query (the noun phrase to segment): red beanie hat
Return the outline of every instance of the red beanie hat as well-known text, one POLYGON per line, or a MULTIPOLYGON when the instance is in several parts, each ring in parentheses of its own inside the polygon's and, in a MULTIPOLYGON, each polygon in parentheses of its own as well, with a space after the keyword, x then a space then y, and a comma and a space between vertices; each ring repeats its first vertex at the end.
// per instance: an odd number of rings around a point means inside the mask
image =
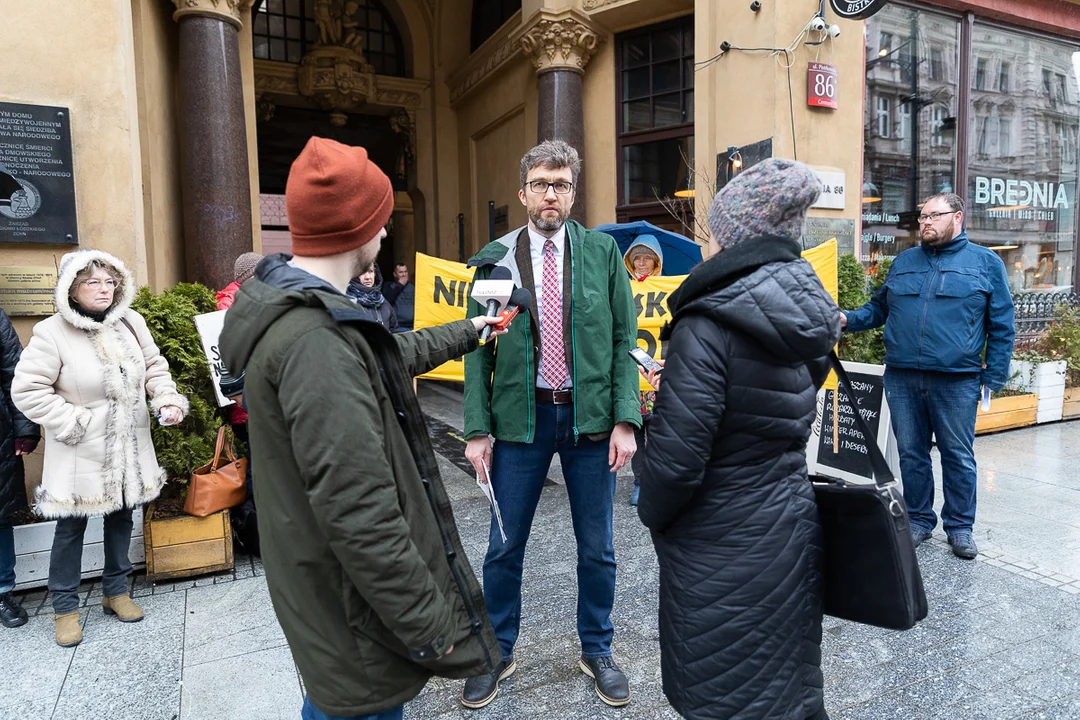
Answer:
POLYGON ((286 189, 286 205, 292 243, 293 254, 301 256, 325 256, 339 254, 358 248, 372 240, 387 223, 393 210, 393 192, 390 180, 369 158, 365 148, 345 145, 330 139, 311 137, 303 150, 291 166, 286 189))

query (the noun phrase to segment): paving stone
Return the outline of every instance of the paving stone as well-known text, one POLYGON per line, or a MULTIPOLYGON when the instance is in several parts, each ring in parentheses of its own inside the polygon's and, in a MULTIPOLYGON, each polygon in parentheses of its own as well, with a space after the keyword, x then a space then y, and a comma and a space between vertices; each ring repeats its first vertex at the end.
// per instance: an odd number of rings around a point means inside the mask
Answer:
POLYGON ((184 669, 182 720, 202 720, 212 718, 257 718, 261 720, 297 720, 303 700, 289 649, 285 646, 251 653, 242 656, 217 660, 184 669))

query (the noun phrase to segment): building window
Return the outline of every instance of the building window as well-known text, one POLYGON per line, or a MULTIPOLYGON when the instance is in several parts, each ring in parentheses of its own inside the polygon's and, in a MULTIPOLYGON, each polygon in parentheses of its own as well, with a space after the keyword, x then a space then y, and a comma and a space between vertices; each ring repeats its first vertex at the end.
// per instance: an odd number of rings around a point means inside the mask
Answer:
POLYGON ((522 0, 473 0, 472 7, 470 38, 470 51, 474 52, 489 38, 493 35, 522 8, 522 0))
MULTIPOLYGON (((320 36, 315 17, 315 0, 264 0, 255 14, 252 27, 254 58, 282 62, 299 63, 307 52, 319 42, 320 36)), ((343 5, 344 9, 351 12, 357 28, 363 37, 361 53, 375 68, 377 74, 403 77, 406 73, 403 45, 400 34, 391 17, 379 0, 351 0, 343 5)))
MULTIPOLYGON (((689 207, 693 203, 677 200, 695 190, 691 167, 694 155, 694 93, 693 18, 689 17, 620 35, 616 38, 618 97, 617 115, 619 172, 619 217, 622 222, 628 219, 647 219, 672 226, 674 219, 665 207, 682 201, 689 207)), ((673 229, 692 234, 692 220, 689 228, 679 227, 676 221, 673 229)))
POLYGON ((931 110, 930 121, 931 139, 930 146, 933 148, 939 148, 952 146, 948 135, 945 130, 950 117, 950 112, 948 108, 940 105, 935 104, 931 110))
POLYGON ((982 117, 977 120, 977 153, 984 156, 988 154, 989 146, 989 137, 990 117, 982 117))
POLYGON ((945 79, 944 66, 944 50, 940 47, 932 47, 930 51, 930 75, 932 80, 937 81, 942 81, 945 79))
POLYGON ((986 90, 986 78, 987 62, 985 58, 980 58, 976 60, 975 79, 975 90, 986 90))
POLYGON ((999 154, 1003 157, 1009 157, 1013 155, 1012 130, 1012 120, 1005 118, 1000 118, 998 122, 999 146, 999 154))
POLYGON ((1008 94, 1010 91, 1011 63, 1002 61, 1000 65, 998 88, 999 92, 1008 94))
POLYGON ((881 32, 879 35, 879 47, 878 54, 880 58, 891 52, 893 48, 894 38, 892 34, 888 32, 881 32))
POLYGON ((877 137, 888 140, 891 136, 890 130, 892 122, 892 98, 889 96, 882 95, 877 97, 876 107, 877 137))

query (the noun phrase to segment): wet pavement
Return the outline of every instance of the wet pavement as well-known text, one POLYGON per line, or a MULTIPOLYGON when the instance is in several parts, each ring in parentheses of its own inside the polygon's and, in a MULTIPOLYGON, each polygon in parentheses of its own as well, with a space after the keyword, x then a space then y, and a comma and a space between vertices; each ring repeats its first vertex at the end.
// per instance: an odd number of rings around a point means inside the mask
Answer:
MULTIPOLYGON (((918 551, 930 605, 929 617, 910 632, 892 632, 826 618, 823 654, 827 706, 834 720, 932 719, 936 718, 1054 720, 1080 719, 1080 421, 1011 432, 977 439, 980 476, 977 540, 983 553, 975 563, 953 557, 940 531, 918 551)), ((0 720, 72 719, 209 720, 298 718, 303 686, 274 617, 259 560, 238 556, 236 570, 213 577, 151 585, 141 575, 133 579, 133 593, 148 611, 145 621, 127 626, 101 615, 99 582, 83 584, 85 642, 75 649, 61 649, 52 642, 52 621, 44 589, 21 594, 33 617, 23 629, 0 629, 0 720)), ((556 482, 544 490, 526 557, 522 634, 517 650, 518 672, 502 686, 500 697, 483 711, 465 712, 456 703, 462 682, 434 680, 407 708, 407 718, 519 719, 524 718, 677 718, 661 693, 656 608, 657 567, 649 539, 628 502, 633 478, 620 475, 615 518, 616 551, 619 564, 614 655, 632 680, 633 704, 619 710, 609 709, 593 695, 590 683, 577 668, 575 552, 567 502, 557 462, 549 475, 556 482)), ((454 459, 439 458, 470 560, 479 570, 486 545, 488 514, 479 490, 454 459)), ((459 396, 421 385, 424 407, 448 438, 461 426, 459 396)), ((453 457, 453 442, 440 442, 444 454, 453 457)))

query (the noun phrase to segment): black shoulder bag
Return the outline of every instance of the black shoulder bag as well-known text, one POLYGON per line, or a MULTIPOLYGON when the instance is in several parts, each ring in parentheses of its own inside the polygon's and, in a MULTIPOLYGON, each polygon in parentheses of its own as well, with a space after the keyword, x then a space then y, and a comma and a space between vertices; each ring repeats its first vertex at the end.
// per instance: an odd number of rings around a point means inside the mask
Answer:
MULTIPOLYGON (((821 476, 811 476, 824 535, 825 561, 825 590, 824 613, 834 617, 885 628, 907 630, 926 617, 928 610, 924 588, 910 531, 909 517, 898 482, 894 478, 872 432, 860 413, 855 412, 856 424, 867 440, 875 484, 855 484, 821 476)), ((830 353, 830 363, 850 395, 854 397, 847 374, 835 353, 830 353)))

